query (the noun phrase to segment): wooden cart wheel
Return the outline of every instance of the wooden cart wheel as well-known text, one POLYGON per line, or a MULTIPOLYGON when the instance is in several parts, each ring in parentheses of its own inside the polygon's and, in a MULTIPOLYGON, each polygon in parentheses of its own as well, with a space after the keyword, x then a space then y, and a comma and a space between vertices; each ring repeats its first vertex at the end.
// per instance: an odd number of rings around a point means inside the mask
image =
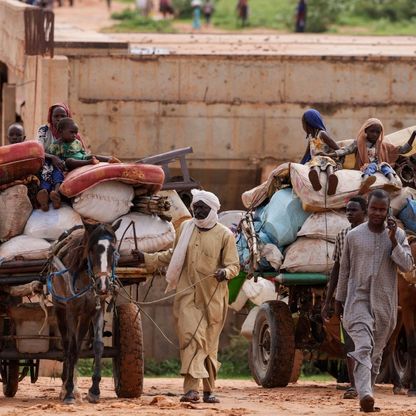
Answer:
POLYGON ((5 360, 1 362, 1 370, 3 386, 3 390, 4 396, 9 397, 14 397, 17 392, 18 388, 19 376, 19 360, 11 360, 7 361, 5 360))
POLYGON ((125 398, 137 398, 142 394, 143 390, 144 367, 143 346, 143 339, 141 317, 138 307, 130 303, 117 306, 113 319, 113 345, 118 351, 117 357, 113 358, 113 375, 115 386, 115 391, 118 397, 125 398))

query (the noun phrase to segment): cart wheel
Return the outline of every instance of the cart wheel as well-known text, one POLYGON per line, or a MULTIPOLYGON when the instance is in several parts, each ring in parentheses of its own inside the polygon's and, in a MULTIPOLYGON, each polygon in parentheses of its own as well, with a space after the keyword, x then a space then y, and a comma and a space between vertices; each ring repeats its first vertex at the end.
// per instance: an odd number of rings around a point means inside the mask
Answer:
POLYGON ((141 317, 138 307, 132 303, 117 306, 113 319, 113 346, 117 348, 118 352, 117 357, 113 358, 113 374, 115 386, 115 391, 118 397, 127 398, 137 398, 142 394, 143 390, 144 365, 143 350, 143 339, 141 317))
POLYGON ((3 393, 5 397, 14 397, 17 392, 18 388, 19 376, 19 360, 13 360, 7 361, 5 360, 1 362, 1 370, 3 385, 3 393))
POLYGON ((289 308, 284 302, 278 301, 270 301, 261 305, 255 321, 252 342, 253 368, 255 376, 263 387, 269 388, 276 387, 285 387, 290 382, 294 363, 295 351, 295 346, 294 327, 291 314, 289 308))

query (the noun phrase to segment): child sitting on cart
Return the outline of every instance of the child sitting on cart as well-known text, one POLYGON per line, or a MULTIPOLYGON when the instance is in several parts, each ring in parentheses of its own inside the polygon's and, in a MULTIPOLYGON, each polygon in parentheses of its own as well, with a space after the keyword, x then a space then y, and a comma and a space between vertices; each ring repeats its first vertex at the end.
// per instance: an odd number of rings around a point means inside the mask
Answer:
MULTIPOLYGON (((49 149, 49 153, 63 161, 66 170, 72 170, 79 167, 94 164, 98 164, 99 162, 120 163, 120 160, 114 157, 91 155, 86 152, 81 142, 77 137, 78 133, 78 127, 72 118, 65 117, 60 120, 57 127, 58 140, 50 145, 49 149)), ((42 172, 42 177, 40 185, 41 190, 38 192, 37 199, 42 210, 48 211, 49 207, 49 198, 54 208, 57 209, 61 207, 61 199, 59 193, 59 188, 64 179, 63 171, 51 164, 45 163, 42 172)))
POLYGON ((15 144, 23 142, 26 138, 24 129, 22 124, 18 123, 13 123, 8 127, 7 132, 7 139, 10 145, 11 144, 15 144))
POLYGON ((396 174, 392 167, 395 163, 400 155, 408 153, 411 149, 416 136, 416 131, 413 132, 407 143, 401 146, 395 146, 384 141, 384 128, 382 122, 375 118, 370 118, 363 124, 358 133, 357 138, 354 142, 347 146, 337 150, 328 156, 342 157, 349 154, 355 154, 356 164, 356 168, 362 171, 362 181, 359 194, 364 194, 368 192, 370 187, 376 181, 375 172, 380 172, 388 178, 392 187, 396 188, 395 182, 396 174))
POLYGON ((338 183, 338 179, 334 172, 338 168, 336 163, 328 154, 332 151, 339 149, 339 147, 333 139, 328 134, 321 115, 317 110, 309 109, 303 114, 302 121, 303 128, 307 135, 308 144, 303 158, 301 164, 307 164, 310 168, 309 175, 309 179, 315 191, 319 191, 322 187, 319 176, 320 172, 323 171, 327 173, 328 179, 327 195, 334 195, 336 191, 338 183))

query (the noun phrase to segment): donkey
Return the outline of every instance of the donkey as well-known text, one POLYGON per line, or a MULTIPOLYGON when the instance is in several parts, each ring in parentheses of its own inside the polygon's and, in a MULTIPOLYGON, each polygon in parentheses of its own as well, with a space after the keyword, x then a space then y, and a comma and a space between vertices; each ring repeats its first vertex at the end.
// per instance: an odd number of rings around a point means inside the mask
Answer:
MULTIPOLYGON (((56 315, 64 349, 64 362, 62 376, 62 386, 61 397, 65 404, 75 404, 74 381, 74 374, 82 344, 91 324, 93 325, 93 342, 94 364, 92 383, 87 395, 87 400, 91 403, 98 403, 100 396, 101 360, 104 349, 103 336, 105 301, 117 288, 112 282, 113 273, 118 257, 116 247, 117 240, 115 233, 120 226, 121 220, 113 225, 84 223, 85 232, 71 242, 71 246, 62 257, 62 264, 68 268, 55 274, 50 286, 56 315)), ((59 265, 59 260, 55 259, 59 265)))

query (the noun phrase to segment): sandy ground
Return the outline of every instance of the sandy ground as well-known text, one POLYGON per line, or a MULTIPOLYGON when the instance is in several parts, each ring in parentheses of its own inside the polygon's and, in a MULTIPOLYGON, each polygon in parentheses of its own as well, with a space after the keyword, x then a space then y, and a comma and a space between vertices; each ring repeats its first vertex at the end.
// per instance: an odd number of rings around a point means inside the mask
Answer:
MULTIPOLYGON (((363 415, 358 410, 358 403, 354 400, 341 400, 342 392, 336 389, 334 383, 299 382, 284 389, 262 389, 253 382, 244 380, 218 380, 217 395, 221 400, 220 404, 210 405, 202 403, 189 405, 179 403, 179 397, 182 383, 182 379, 150 378, 145 379, 144 395, 139 399, 117 399, 114 392, 112 379, 104 378, 102 382, 101 395, 101 403, 94 405, 84 402, 71 406, 65 406, 58 399, 60 384, 58 379, 40 378, 34 386, 27 379, 19 384, 19 391, 14 399, 0 399, 0 415, 19 416, 23 414, 30 415, 61 415, 73 413, 84 416, 97 415, 107 416, 132 415, 204 415, 208 416, 221 415, 233 416, 250 415, 317 415, 321 416, 346 415, 363 415)), ((391 386, 378 386, 376 392, 376 404, 382 408, 380 415, 406 416, 415 415, 416 399, 405 396, 392 396, 391 386)), ((90 384, 90 380, 82 377, 79 381, 82 394, 85 395, 90 384)))

